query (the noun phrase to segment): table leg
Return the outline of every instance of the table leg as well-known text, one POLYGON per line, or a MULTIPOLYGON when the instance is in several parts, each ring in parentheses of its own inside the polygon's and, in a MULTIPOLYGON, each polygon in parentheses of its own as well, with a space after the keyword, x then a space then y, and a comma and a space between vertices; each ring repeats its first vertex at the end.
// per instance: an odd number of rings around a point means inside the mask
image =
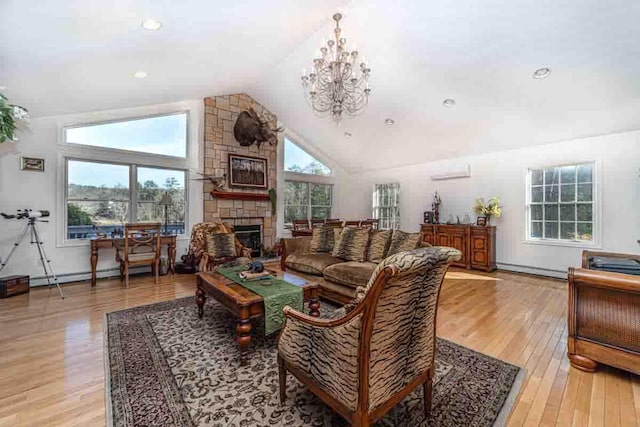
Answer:
POLYGON ((318 297, 314 297, 309 300, 309 301, 308 305, 310 310, 310 315, 313 317, 320 317, 320 303, 318 297))
POLYGON ((246 357, 249 345, 251 341, 251 333, 252 327, 250 319, 248 317, 248 311, 246 308, 241 310, 240 317, 237 324, 236 328, 237 336, 237 342, 239 346, 240 350, 241 364, 243 365, 247 364, 246 357))
POLYGON ((199 318, 203 318, 203 313, 204 307, 206 300, 206 293, 198 286, 196 290, 196 302, 198 309, 198 314, 199 318))
POLYGON ((169 268, 172 274, 175 274, 175 269, 176 247, 176 243, 175 241, 171 241, 168 245, 168 252, 169 268))
POLYGON ((97 267, 98 259, 98 247, 93 245, 91 245, 91 254, 90 258, 91 270, 91 287, 96 286, 97 267))

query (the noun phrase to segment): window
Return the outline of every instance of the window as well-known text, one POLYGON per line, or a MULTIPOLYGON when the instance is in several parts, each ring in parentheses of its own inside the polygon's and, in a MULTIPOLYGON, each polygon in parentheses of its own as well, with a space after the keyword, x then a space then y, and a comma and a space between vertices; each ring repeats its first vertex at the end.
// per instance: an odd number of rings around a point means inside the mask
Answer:
POLYGON ((528 233, 527 238, 534 241, 539 240, 547 240, 571 242, 594 242, 595 216, 595 163, 590 163, 532 169, 528 171, 528 233))
POLYGON ((305 174, 325 176, 330 176, 332 172, 331 169, 316 159, 294 143, 292 141, 285 137, 284 158, 284 167, 285 171, 305 174))
POLYGON ((125 150, 152 154, 186 158, 187 154, 187 144, 188 112, 177 113, 122 121, 71 127, 65 129, 65 142, 105 148, 125 150))
POLYGON ((380 228, 385 229, 398 229, 400 225, 399 194, 399 183, 392 183, 390 184, 376 184, 373 193, 373 218, 378 219, 380 228))
POLYGON ((134 164, 120 164, 71 159, 66 159, 66 166, 66 238, 69 240, 89 238, 99 232, 109 234, 117 229, 121 229, 126 222, 165 222, 165 206, 160 202, 168 202, 166 206, 168 233, 185 234, 185 215, 186 197, 185 182, 186 174, 184 170, 164 169, 138 166, 134 164))
POLYGON ((284 221, 287 225, 291 224, 294 219, 311 219, 313 218, 326 219, 331 217, 332 195, 332 185, 328 184, 322 184, 294 181, 285 181, 285 210, 284 221))

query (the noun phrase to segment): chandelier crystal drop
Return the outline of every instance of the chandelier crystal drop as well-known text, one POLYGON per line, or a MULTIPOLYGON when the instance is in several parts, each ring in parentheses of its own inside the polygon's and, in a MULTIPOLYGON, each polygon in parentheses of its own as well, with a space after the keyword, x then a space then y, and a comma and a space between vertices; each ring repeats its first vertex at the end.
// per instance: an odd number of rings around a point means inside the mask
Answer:
POLYGON ((324 42, 313 61, 313 65, 309 74, 304 70, 301 78, 304 89, 305 97, 315 113, 322 117, 330 115, 337 123, 345 116, 357 116, 366 109, 370 92, 369 81, 370 69, 366 60, 359 60, 359 54, 354 45, 348 51, 347 40, 341 35, 340 21, 343 17, 339 12, 333 15, 336 24, 333 38, 324 42))

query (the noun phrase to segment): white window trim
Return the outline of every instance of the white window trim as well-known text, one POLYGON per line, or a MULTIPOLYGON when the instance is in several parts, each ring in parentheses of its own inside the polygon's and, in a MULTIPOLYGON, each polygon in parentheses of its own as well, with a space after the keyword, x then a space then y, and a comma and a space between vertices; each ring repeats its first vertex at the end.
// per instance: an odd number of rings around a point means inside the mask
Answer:
POLYGON ((586 159, 556 164, 542 164, 529 166, 524 168, 525 196, 524 214, 525 222, 523 244, 580 248, 602 249, 601 239, 602 209, 602 202, 601 181, 602 177, 600 160, 586 159), (593 238, 592 242, 577 240, 535 238, 530 237, 531 226, 530 215, 530 202, 531 170, 576 165, 590 163, 594 164, 593 189, 593 194, 595 198, 594 204, 592 224, 593 224, 593 238))
MULTIPOLYGON (((392 229, 400 229, 400 223, 402 220, 402 215, 400 209, 400 204, 395 205, 376 205, 377 201, 377 187, 384 185, 397 185, 397 190, 398 196, 400 191, 400 182, 387 182, 389 183, 375 184, 372 185, 372 201, 371 212, 372 218, 380 220, 382 218, 378 218, 378 212, 376 212, 376 209, 397 207, 398 213, 398 217, 401 221, 396 221, 394 225, 397 228, 389 228, 392 229)), ((380 226, 382 226, 382 222, 381 220, 380 226)))
MULTIPOLYGON (((189 169, 191 146, 190 110, 173 110, 153 114, 124 116, 110 120, 85 121, 79 120, 58 124, 58 148, 56 205, 57 209, 56 228, 56 247, 78 247, 90 245, 90 239, 67 239, 67 217, 66 212, 67 190, 67 160, 74 160, 113 164, 134 165, 130 169, 130 206, 134 203, 136 194, 135 182, 133 182, 136 167, 144 167, 180 170, 185 171, 185 234, 176 236, 178 240, 189 240, 189 231, 192 226, 189 213, 190 209, 189 169), (65 142, 65 129, 85 125, 111 123, 177 114, 187 113, 186 134, 186 158, 179 157, 86 145, 65 142)), ((132 213, 136 210, 131 208, 132 213)))

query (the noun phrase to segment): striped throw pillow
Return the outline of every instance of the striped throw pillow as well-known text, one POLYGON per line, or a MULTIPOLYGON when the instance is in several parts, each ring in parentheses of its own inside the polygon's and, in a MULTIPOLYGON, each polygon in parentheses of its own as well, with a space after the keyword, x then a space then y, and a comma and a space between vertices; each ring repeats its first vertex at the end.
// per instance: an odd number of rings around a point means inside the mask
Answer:
POLYGON ((339 238, 334 245, 332 256, 347 261, 364 262, 367 247, 369 239, 370 229, 366 228, 357 228, 347 227, 342 230, 339 238))
POLYGON ((233 257, 237 256, 235 245, 235 233, 213 233, 207 235, 207 251, 210 256, 215 259, 233 257))
POLYGON ((410 251, 414 249, 418 248, 421 238, 421 233, 409 233, 398 230, 394 230, 392 236, 391 241, 386 257, 402 252, 410 251))
POLYGON ((392 230, 371 230, 370 241, 367 251, 365 259, 371 262, 378 263, 382 261, 386 256, 389 247, 392 234, 392 230))

